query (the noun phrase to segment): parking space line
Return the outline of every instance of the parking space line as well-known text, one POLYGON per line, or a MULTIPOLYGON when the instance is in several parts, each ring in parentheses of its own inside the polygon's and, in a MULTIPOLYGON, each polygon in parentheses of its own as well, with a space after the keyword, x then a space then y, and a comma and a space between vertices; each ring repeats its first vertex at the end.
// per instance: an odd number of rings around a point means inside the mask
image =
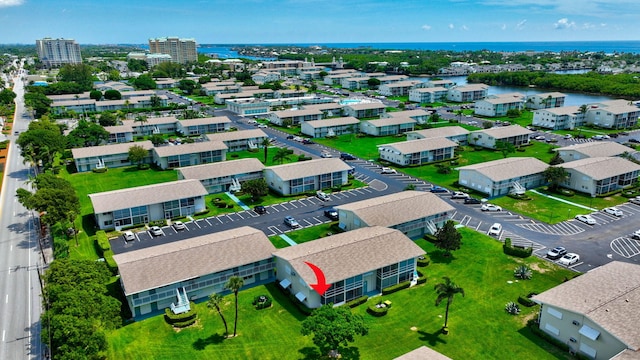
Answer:
POLYGON ((224 224, 224 223, 220 218, 220 216, 216 217, 215 219, 219 221, 220 224, 224 224))
POLYGON ((314 226, 314 224, 313 224, 307 220, 305 219, 301 220, 305 222, 309 225, 303 227, 305 227, 305 228, 314 226))
POLYGON ((282 231, 276 226, 270 226, 266 229, 273 231, 272 232, 274 235, 279 233, 283 233, 283 231, 282 231))
POLYGON ((277 204, 281 206, 286 210, 289 210, 289 208, 288 208, 283 204, 285 203, 279 203, 281 204, 277 204))
POLYGON ((245 219, 241 214, 245 212, 245 211, 241 212, 238 212, 235 214, 243 220, 245 219))
POLYGON ((290 205, 297 209, 299 207, 297 206, 293 203, 297 201, 298 200, 293 200, 289 202, 290 205))

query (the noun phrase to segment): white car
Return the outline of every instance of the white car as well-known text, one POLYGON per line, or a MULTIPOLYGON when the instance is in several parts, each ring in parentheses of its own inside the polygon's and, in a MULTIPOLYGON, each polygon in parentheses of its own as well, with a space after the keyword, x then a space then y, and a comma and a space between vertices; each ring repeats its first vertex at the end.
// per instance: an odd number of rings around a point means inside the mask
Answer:
POLYGON ((592 136, 592 139, 595 140, 603 140, 604 138, 604 136, 602 135, 596 135, 592 136))
POLYGON ((321 191, 317 191, 316 196, 321 200, 326 201, 330 200, 330 198, 328 194, 324 192, 321 191))
POLYGON ((623 212, 617 208, 615 207, 606 207, 608 208, 604 208, 603 211, 608 214, 613 215, 617 217, 619 217, 623 216, 623 212))
POLYGON ((451 196, 452 199, 466 199, 470 197, 467 193, 459 191, 455 191, 451 196))
POLYGON ((260 124, 256 127, 261 128, 267 128, 269 127, 265 124, 260 124))
POLYGON ((636 196, 636 197, 629 199, 629 202, 634 203, 632 204, 640 205, 640 196, 636 196))
POLYGON ((502 208, 499 206, 492 204, 486 203, 481 206, 481 210, 484 211, 502 211, 502 208))
POLYGON ((381 170, 381 174, 396 174, 397 172, 396 170, 388 167, 383 167, 381 170))
POLYGON ((631 236, 632 239, 640 240, 640 229, 638 230, 636 230, 631 236))
POLYGON ((131 231, 125 231, 123 234, 125 241, 132 241, 136 239, 134 233, 131 231))
POLYGON ((592 217, 589 215, 577 215, 576 214, 575 219, 589 225, 594 225, 596 224, 596 220, 592 217))
POLYGON ((333 157, 331 153, 327 152, 322 152, 320 156, 323 158, 331 158, 333 157))
POLYGON ((491 227, 488 232, 488 235, 499 236, 502 230, 502 225, 499 223, 494 223, 491 227))
POLYGON ((162 229, 158 226, 151 226, 149 230, 150 234, 154 236, 162 236, 163 234, 162 229))
POLYGON ((571 139, 572 137, 572 135, 571 134, 567 134, 562 138, 569 140, 567 139, 571 139))
POLYGON ((172 223, 175 230, 182 230, 186 229, 186 228, 185 224, 181 221, 176 221, 172 223))
POLYGON ((576 263, 579 262, 580 258, 581 257, 577 254, 573 253, 567 253, 557 262, 563 265, 568 266, 576 263))

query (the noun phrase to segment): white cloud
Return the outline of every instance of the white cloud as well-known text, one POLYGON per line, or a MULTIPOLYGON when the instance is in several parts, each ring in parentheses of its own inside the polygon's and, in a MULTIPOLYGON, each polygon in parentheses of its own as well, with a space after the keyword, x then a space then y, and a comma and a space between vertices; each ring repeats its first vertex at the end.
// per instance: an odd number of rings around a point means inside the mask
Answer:
POLYGON ((578 16, 601 17, 608 18, 618 16, 625 16, 623 17, 636 16, 640 10, 640 3, 636 0, 512 0, 508 1, 500 0, 480 0, 479 2, 483 5, 502 9, 506 7, 524 9, 530 13, 549 14, 565 14, 577 17, 578 16))
POLYGON ((507 25, 505 24, 504 23, 501 27, 501 30, 506 30, 507 29, 507 25))
POLYGON ((22 5, 24 1, 22 0, 0 0, 0 8, 4 7, 17 6, 22 5))
POLYGON ((461 28, 462 30, 467 31, 468 29, 469 28, 465 25, 464 24, 461 28))
POLYGON ((449 29, 454 29, 455 28, 454 24, 451 23, 448 25, 449 29))
POLYGON ((523 19, 523 20, 517 23, 516 25, 516 29, 518 30, 522 30, 524 27, 527 21, 527 19, 523 19))
POLYGON ((429 25, 426 24, 421 27, 421 28, 426 31, 431 30, 432 27, 429 25))
POLYGON ((561 19, 560 19, 554 24, 554 28, 557 29, 564 29, 575 28, 575 22, 571 21, 570 22, 567 18, 563 18, 561 19))

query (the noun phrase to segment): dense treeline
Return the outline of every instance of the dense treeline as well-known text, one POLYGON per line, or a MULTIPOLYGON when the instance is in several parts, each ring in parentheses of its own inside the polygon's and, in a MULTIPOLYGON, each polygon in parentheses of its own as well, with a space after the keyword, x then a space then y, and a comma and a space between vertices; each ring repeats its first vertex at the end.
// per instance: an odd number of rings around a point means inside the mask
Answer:
POLYGON ((545 89, 607 95, 631 99, 636 99, 640 98, 640 74, 619 74, 613 75, 590 72, 583 74, 560 74, 541 72, 502 72, 500 73, 492 73, 472 74, 467 77, 468 82, 473 83, 484 83, 488 85, 529 86, 534 86, 541 89, 545 89))
POLYGON ((113 329, 120 326, 122 322, 120 315, 121 302, 108 294, 107 284, 110 280, 111 274, 104 262, 99 262, 84 260, 56 259, 44 274, 44 298, 46 309, 42 317, 42 341, 50 346, 51 358, 56 359, 106 359, 107 342, 104 330, 113 329))

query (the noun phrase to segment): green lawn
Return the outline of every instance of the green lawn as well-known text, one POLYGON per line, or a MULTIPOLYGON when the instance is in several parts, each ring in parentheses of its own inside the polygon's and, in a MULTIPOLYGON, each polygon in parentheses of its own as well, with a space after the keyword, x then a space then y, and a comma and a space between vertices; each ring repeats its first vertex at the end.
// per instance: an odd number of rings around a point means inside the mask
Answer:
MULTIPOLYGON (((538 308, 523 308, 519 316, 508 315, 504 310, 505 304, 533 291, 539 293, 560 283, 575 273, 534 257, 519 259, 503 255, 500 242, 468 229, 462 229, 464 244, 451 258, 445 258, 429 243, 423 240, 416 242, 430 254, 432 263, 421 270, 429 278, 428 283, 369 301, 391 300, 393 304, 388 315, 376 319, 366 313, 364 304, 353 310, 364 316, 370 330, 368 335, 359 339, 343 352, 346 358, 375 359, 391 359, 423 345, 429 346, 454 359, 570 359, 569 355, 551 347, 530 333, 525 327, 526 320, 535 316, 538 308), (439 334, 443 322, 445 304, 434 307, 436 295, 432 287, 447 275, 465 290, 465 297, 456 297, 451 306, 449 323, 450 335, 439 334), (515 282, 513 271, 518 264, 526 264, 534 270, 532 280, 515 282)), ((201 304, 197 305, 199 320, 195 326, 179 331, 172 330, 160 316, 134 323, 108 333, 109 350, 108 357, 114 359, 317 359, 316 349, 309 338, 300 335, 300 322, 304 317, 271 285, 244 290, 239 295, 239 310, 238 337, 222 340, 223 326, 218 314, 201 304), (261 294, 268 294, 275 300, 272 308, 258 311, 253 309, 250 303, 254 297, 261 294)), ((233 296, 226 296, 226 305, 223 311, 232 331, 233 325, 233 296)))
POLYGON ((532 200, 519 200, 506 196, 490 200, 492 203, 534 219, 551 224, 558 223, 572 218, 576 215, 590 212, 588 210, 568 204, 540 195, 528 191, 527 194, 532 200))

